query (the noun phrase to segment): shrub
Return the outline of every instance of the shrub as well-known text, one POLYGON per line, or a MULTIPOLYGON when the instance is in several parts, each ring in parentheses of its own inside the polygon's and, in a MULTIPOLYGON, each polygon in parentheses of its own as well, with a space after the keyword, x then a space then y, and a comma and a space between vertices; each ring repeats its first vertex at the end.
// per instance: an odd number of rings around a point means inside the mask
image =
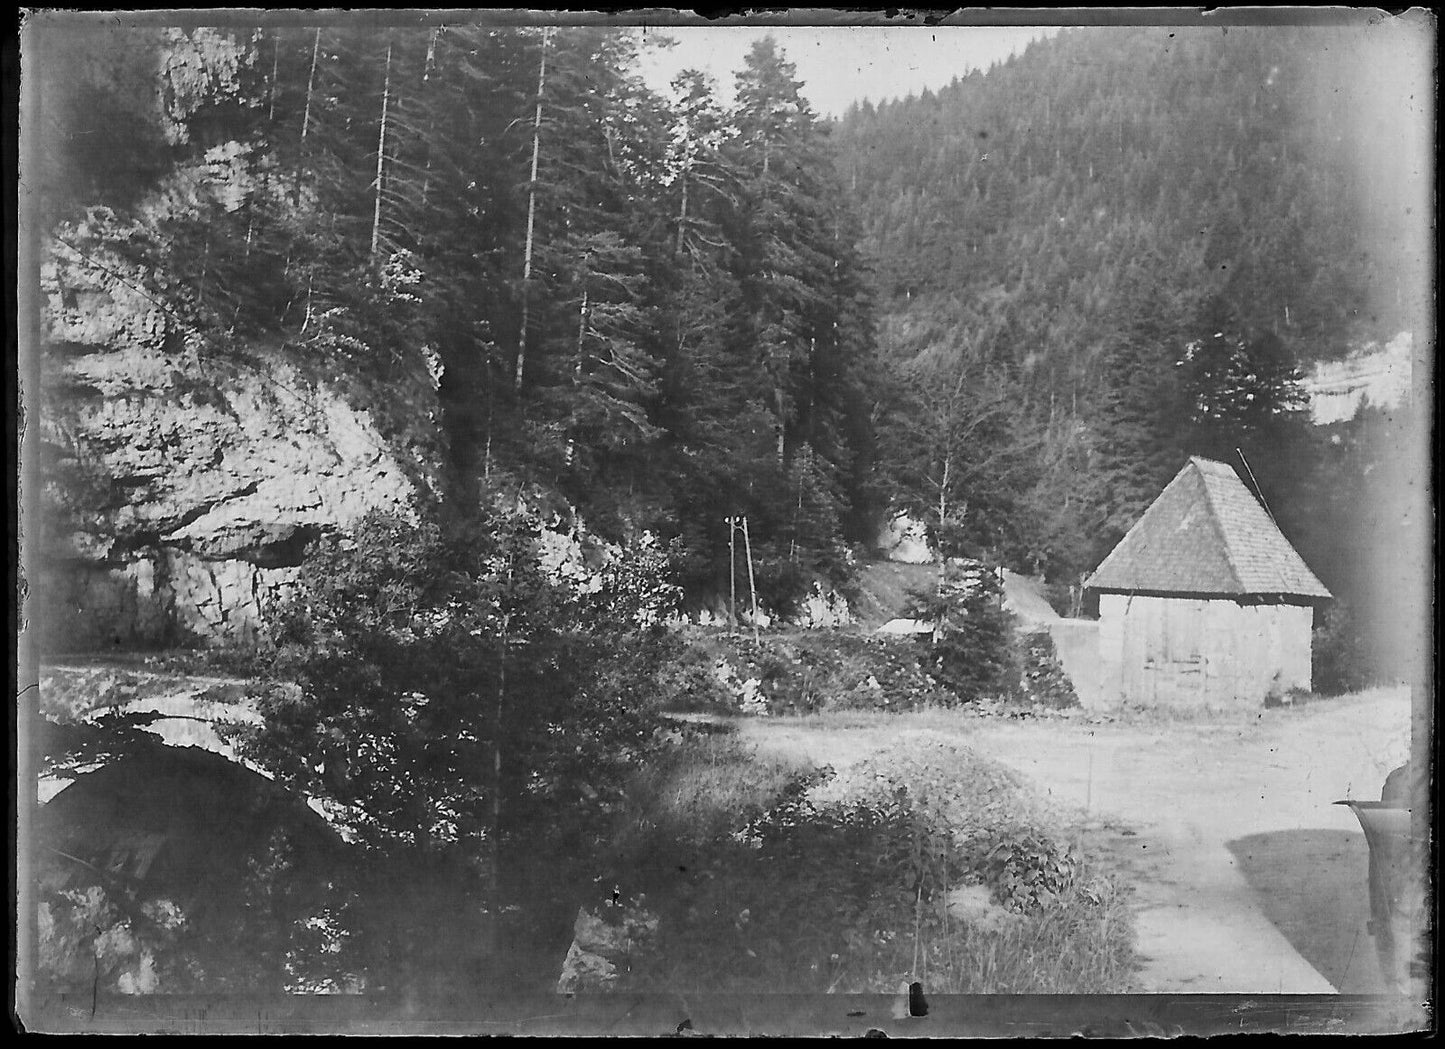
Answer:
POLYGON ((1052 609, 1062 617, 1077 618, 1082 614, 1083 596, 1082 587, 1076 583, 1072 584, 1062 579, 1051 579, 1042 584, 1041 593, 1052 609))
POLYGON ((1013 644, 1014 618, 1002 605, 1002 585, 994 568, 981 564, 950 564, 934 593, 914 593, 907 612, 911 617, 939 624, 933 641, 919 643, 927 646, 926 665, 935 678, 964 703, 1005 696, 1011 692, 1019 676, 1019 661, 1013 644))
POLYGON ((1134 967, 1132 926, 1122 893, 1111 880, 1094 876, 1052 830, 1048 808, 1013 773, 966 748, 925 734, 840 772, 765 769, 755 778, 777 797, 764 810, 754 807, 738 750, 726 743, 692 743, 678 749, 678 763, 663 779, 696 791, 667 802, 682 818, 670 823, 680 840, 668 850, 638 839, 616 860, 614 900, 645 901, 645 913, 600 901, 594 914, 616 928, 593 941, 626 943, 606 972, 606 985, 615 990, 890 992, 903 980, 923 979, 930 989, 958 993, 1107 993, 1125 990, 1134 967), (969 883, 988 886, 998 919, 976 919, 953 909, 952 896, 969 883), (707 785, 682 773, 709 752, 730 767, 726 778, 707 785), (727 831, 722 809, 736 803, 741 814, 727 831), (711 794, 716 803, 694 810, 694 794, 711 794))
POLYGON ((518 964, 519 951, 546 946, 536 929, 564 923, 577 883, 584 884, 609 815, 620 803, 626 778, 660 738, 655 677, 671 648, 663 621, 673 594, 662 578, 663 556, 645 542, 580 580, 557 570, 542 556, 540 521, 500 498, 474 521, 444 534, 436 525, 373 515, 360 524, 351 543, 323 541, 303 566, 296 595, 276 616, 276 658, 257 700, 263 721, 243 742, 243 751, 284 785, 327 806, 329 816, 357 842, 357 866, 367 872, 362 901, 350 910, 361 929, 347 941, 373 985, 441 988, 518 964), (508 945, 510 914, 520 942, 508 945))
POLYGON ((906 794, 882 804, 817 805, 804 796, 805 780, 775 807, 747 822, 737 833, 713 839, 695 853, 693 864, 678 868, 664 891, 647 894, 659 918, 655 955, 635 963, 632 986, 684 990, 774 991, 780 986, 803 992, 879 990, 897 985, 897 953, 919 902, 936 905, 949 880, 962 877, 958 854, 947 846, 947 832, 910 804, 906 794))
MULTIPOLYGON (((757 643, 748 634, 737 638, 719 637, 712 640, 726 663, 726 674, 738 689, 747 681, 756 681, 757 693, 768 713, 786 715, 808 714, 824 710, 867 709, 890 711, 913 710, 932 705, 952 705, 958 701, 935 681, 920 663, 918 647, 841 630, 809 630, 787 635, 766 635, 757 643)), ((738 691, 732 701, 732 710, 745 709, 744 694, 738 691)))
POLYGON ((957 994, 1115 994, 1131 990, 1132 977, 1138 967, 1132 919, 1126 893, 1112 878, 1095 876, 1081 862, 1075 881, 1044 907, 988 925, 937 916, 922 930, 927 936, 921 952, 919 976, 932 991, 957 994))
MULTIPOLYGON (((755 554, 754 575, 759 606, 778 618, 787 619, 796 614, 798 608, 810 591, 814 576, 797 562, 787 557, 755 554)), ((744 606, 741 595, 739 600, 740 612, 744 606)))
POLYGON ((1022 667, 1021 690, 1024 697, 1031 703, 1052 709, 1061 709, 1080 706, 1078 696, 1058 657, 1051 635, 1045 629, 1020 634, 1018 639, 1022 667))
POLYGON ((1077 857, 1070 848, 1033 829, 1016 827, 990 832, 978 869, 984 884, 990 886, 999 902, 1011 911, 1032 912, 1061 899, 1074 883, 1078 864, 1077 857))
POLYGON ((661 709, 674 712, 730 713, 738 709, 737 698, 726 684, 726 661, 716 646, 705 645, 696 640, 681 641, 674 647, 674 656, 660 666, 655 677, 655 687, 661 709))

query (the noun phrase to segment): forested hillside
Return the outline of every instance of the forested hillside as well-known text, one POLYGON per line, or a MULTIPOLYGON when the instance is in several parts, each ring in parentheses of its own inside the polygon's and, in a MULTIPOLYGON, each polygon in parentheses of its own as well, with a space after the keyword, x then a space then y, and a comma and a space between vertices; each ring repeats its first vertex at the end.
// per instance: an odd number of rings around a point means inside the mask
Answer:
MULTIPOLYGON (((1407 420, 1310 428, 1299 368, 1408 331, 1428 341, 1426 228, 1411 211, 1426 155, 1380 73, 1392 55, 1347 29, 1068 29, 1000 65, 916 98, 858 107, 832 124, 813 115, 787 58, 768 40, 749 55, 726 107, 704 75, 686 72, 663 94, 639 78, 635 35, 608 29, 511 29, 464 26, 211 29, 84 30, 49 37, 41 68, 43 208, 51 497, 70 555, 115 564, 178 541, 191 558, 206 522, 243 520, 252 533, 222 552, 292 568, 316 522, 298 511, 284 529, 255 525, 276 479, 236 470, 232 493, 155 508, 157 431, 136 442, 113 401, 151 419, 150 397, 225 416, 182 456, 193 479, 227 432, 258 429, 228 401, 243 372, 278 386, 336 386, 371 422, 418 500, 464 520, 482 492, 525 491, 531 504, 616 540, 650 530, 672 544, 673 577, 697 600, 726 587, 729 515, 748 516, 761 601, 785 613, 816 578, 846 582, 849 544, 867 543, 889 503, 921 514, 945 549, 1041 571, 1061 588, 1079 583, 1190 453, 1248 465, 1283 527, 1330 586, 1353 598, 1363 591, 1357 548, 1401 485, 1371 464, 1400 460, 1407 420)), ((261 430, 335 439, 334 426, 295 422, 295 413, 267 415, 261 430)), ((375 454, 363 441, 344 470, 365 469, 375 454)), ((330 506, 306 485, 290 504, 330 506)), ((269 444, 242 457, 286 460, 269 444)))
POLYGON ((1429 279, 1428 228, 1418 212, 1429 145, 1413 130, 1404 98, 1386 98, 1392 54, 1353 29, 1152 27, 1066 30, 985 73, 976 71, 933 94, 851 109, 835 130, 839 169, 865 222, 864 249, 876 268, 881 353, 898 381, 882 474, 895 492, 970 547, 1073 583, 1097 562, 1190 453, 1208 455, 1240 466, 1242 450, 1281 523, 1331 585, 1357 595, 1361 536, 1378 533, 1351 509, 1379 504, 1389 493, 1364 487, 1369 464, 1399 458, 1399 435, 1370 444, 1358 424, 1327 433, 1308 427, 1299 369, 1406 330, 1427 338, 1429 279))
MULTIPOLYGON (((126 340, 165 375, 176 365, 199 383, 241 362, 281 380, 297 367, 320 382, 343 382, 374 411, 387 438, 439 428, 408 454, 438 457, 433 500, 445 515, 471 516, 480 490, 520 489, 540 512, 578 513, 591 531, 617 540, 649 530, 677 543, 674 569, 694 592, 725 580, 728 514, 748 515, 760 596, 784 609, 818 576, 843 572, 843 540, 860 536, 867 517, 871 436, 864 396, 874 339, 853 221, 826 151, 826 130, 802 99, 790 63, 767 41, 738 73, 736 105, 724 110, 701 75, 684 74, 668 99, 647 88, 635 73, 635 35, 603 29, 530 30, 459 26, 380 29, 356 26, 306 28, 86 31, 50 36, 40 92, 51 127, 44 156, 48 377, 54 419, 94 402, 95 379, 73 365, 126 340), (102 308, 114 317, 105 331, 76 337, 70 329, 102 308), (439 409, 409 391, 431 373, 439 409)), ((99 495, 52 472, 54 511, 82 523, 126 492, 99 495)), ((63 470, 96 456, 83 419, 48 434, 63 470)), ((166 543, 165 527, 130 545, 166 543)))

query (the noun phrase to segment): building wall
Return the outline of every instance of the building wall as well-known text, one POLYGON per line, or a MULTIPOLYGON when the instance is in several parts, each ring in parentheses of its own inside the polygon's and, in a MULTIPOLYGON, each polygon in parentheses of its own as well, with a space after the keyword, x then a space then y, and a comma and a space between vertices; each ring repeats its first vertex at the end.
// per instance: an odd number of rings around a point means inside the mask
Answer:
POLYGON ((1045 624, 1052 638, 1058 658, 1075 689, 1081 705, 1088 709, 1095 709, 1109 705, 1103 690, 1100 671, 1099 621, 1057 617, 1045 624))
POLYGON ((1175 598, 1103 594, 1100 598, 1099 648, 1103 687, 1102 703, 1172 704, 1214 707, 1261 705, 1269 690, 1310 689, 1312 608, 1306 605, 1269 604, 1245 605, 1226 599, 1175 598))

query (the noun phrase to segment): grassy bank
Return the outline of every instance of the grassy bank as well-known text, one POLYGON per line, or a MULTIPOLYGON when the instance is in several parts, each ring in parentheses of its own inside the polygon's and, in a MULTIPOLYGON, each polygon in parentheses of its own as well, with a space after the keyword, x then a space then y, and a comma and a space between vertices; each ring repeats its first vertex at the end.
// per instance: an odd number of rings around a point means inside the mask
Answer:
POLYGON ((914 979, 941 993, 1107 993, 1125 990, 1135 967, 1133 929, 1124 889, 1069 842, 1068 822, 1012 772, 939 733, 868 753, 839 771, 817 766, 801 753, 762 751, 727 734, 689 738, 635 780, 628 810, 619 817, 614 892, 579 922, 578 965, 597 990, 889 992, 914 979))

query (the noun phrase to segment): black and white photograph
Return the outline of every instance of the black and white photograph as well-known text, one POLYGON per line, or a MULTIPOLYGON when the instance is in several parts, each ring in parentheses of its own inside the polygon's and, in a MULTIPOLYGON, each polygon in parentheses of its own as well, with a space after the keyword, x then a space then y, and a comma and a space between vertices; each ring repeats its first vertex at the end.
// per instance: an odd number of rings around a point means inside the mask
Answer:
POLYGON ((1362 1034, 1435 1031, 1434 428, 1437 23, 1433 12, 1302 8, 757 12, 458 10, 25 11, 19 32, 16 454, 15 973, 11 1024, 44 1033, 1150 1037, 1252 1032, 1362 1034))

